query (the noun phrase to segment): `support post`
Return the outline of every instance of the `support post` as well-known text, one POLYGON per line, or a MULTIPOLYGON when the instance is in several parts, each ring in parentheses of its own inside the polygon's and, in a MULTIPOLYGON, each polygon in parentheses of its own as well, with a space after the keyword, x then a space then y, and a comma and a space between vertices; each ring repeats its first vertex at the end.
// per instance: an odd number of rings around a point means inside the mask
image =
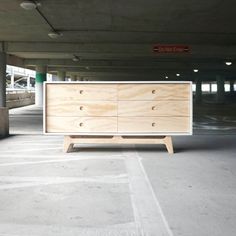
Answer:
POLYGON ((72 75, 71 77, 71 81, 77 81, 77 75, 72 75))
POLYGON ((66 76, 66 72, 64 71, 58 71, 57 77, 57 81, 65 81, 66 76))
POLYGON ((27 79, 27 90, 30 90, 30 76, 28 76, 27 79))
POLYGON ((6 107, 6 53, 0 51, 0 107, 6 107))
POLYGON ((35 104, 38 106, 42 107, 43 105, 43 82, 47 80, 46 79, 47 70, 46 66, 36 66, 36 75, 35 92, 35 104))
POLYGON ((225 92, 224 83, 224 79, 223 77, 218 75, 219 76, 216 76, 217 85, 217 89, 216 100, 218 103, 224 103, 225 99, 225 92))
POLYGON ((0 138, 6 137, 9 133, 9 116, 8 109, 6 106, 6 54, 4 51, 4 45, 2 45, 2 52, 0 47, 0 138))
POLYGON ((230 80, 230 93, 233 94, 234 94, 234 83, 235 81, 234 80, 230 80))
POLYGON ((195 101, 198 105, 199 104, 202 102, 202 81, 201 79, 197 79, 196 82, 196 86, 195 101))
POLYGON ((12 69, 11 80, 11 88, 14 89, 14 81, 15 83, 14 78, 14 73, 12 69))

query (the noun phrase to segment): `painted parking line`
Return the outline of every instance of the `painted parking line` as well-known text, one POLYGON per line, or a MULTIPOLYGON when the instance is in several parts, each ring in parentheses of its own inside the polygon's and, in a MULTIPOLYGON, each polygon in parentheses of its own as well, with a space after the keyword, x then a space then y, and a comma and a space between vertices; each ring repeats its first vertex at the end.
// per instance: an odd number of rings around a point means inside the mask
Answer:
POLYGON ((132 204, 133 204, 134 215, 137 226, 141 228, 141 235, 156 236, 174 236, 171 230, 157 198, 154 192, 151 184, 144 168, 141 161, 141 157, 137 154, 139 153, 134 150, 130 151, 124 151, 125 160, 127 171, 129 178, 130 187, 132 204))
POLYGON ((5 183, 0 185, 0 190, 23 188, 39 186, 57 184, 64 184, 81 182, 84 183, 101 183, 122 184, 126 184, 128 183, 128 179, 127 174, 123 173, 125 174, 113 175, 98 176, 88 177, 33 177, 11 176, 0 176, 0 182, 1 182, 5 183))

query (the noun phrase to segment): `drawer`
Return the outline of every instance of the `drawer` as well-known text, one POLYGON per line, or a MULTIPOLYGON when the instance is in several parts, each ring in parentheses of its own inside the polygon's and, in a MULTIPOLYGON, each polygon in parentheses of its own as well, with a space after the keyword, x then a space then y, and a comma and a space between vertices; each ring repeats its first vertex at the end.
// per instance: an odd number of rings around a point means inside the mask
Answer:
POLYGON ((130 132, 147 132, 152 133, 159 132, 163 133, 168 132, 172 133, 179 132, 190 132, 190 118, 188 117, 118 117, 118 132, 123 132, 121 133, 130 132))
POLYGON ((188 84, 119 84, 118 87, 118 100, 138 100, 136 101, 143 100, 189 100, 190 98, 190 85, 188 84))
POLYGON ((146 116, 189 116, 190 112, 190 106, 189 101, 119 101, 118 104, 118 116, 134 116, 132 117, 139 116, 137 117, 146 116))
POLYGON ((108 100, 106 101, 113 100, 117 101, 117 85, 100 84, 73 84, 75 83, 67 84, 59 84, 53 83, 55 84, 46 84, 46 99, 47 97, 46 103, 50 102, 54 100, 63 101, 72 101, 85 100, 83 101, 90 100, 108 100))
POLYGON ((117 132, 117 117, 60 117, 48 116, 46 119, 46 132, 53 133, 65 133, 92 132, 102 132, 106 133, 113 132, 117 132))
POLYGON ((64 100, 66 101, 52 99, 48 101, 47 106, 47 116, 117 116, 117 102, 113 101, 72 101, 64 100))

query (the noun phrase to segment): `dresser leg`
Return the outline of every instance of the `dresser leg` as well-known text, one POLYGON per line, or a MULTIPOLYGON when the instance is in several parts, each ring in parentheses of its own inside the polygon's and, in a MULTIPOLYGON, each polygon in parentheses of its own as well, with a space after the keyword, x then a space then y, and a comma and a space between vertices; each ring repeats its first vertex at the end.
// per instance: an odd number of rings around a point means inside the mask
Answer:
POLYGON ((170 136, 166 136, 164 139, 164 144, 165 144, 169 154, 173 154, 174 153, 172 141, 172 137, 170 136))
POLYGON ((70 136, 64 136, 63 151, 67 153, 71 152, 73 148, 72 138, 71 140, 70 136))

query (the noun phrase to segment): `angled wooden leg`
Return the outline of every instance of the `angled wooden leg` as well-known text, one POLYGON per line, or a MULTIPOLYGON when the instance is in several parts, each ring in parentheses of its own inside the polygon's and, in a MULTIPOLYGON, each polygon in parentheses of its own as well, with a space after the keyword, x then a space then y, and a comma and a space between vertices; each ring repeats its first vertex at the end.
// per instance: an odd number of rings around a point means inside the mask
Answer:
POLYGON ((72 151, 73 147, 72 138, 71 140, 70 136, 64 136, 63 151, 67 153, 72 151))
POLYGON ((172 141, 172 137, 170 136, 166 136, 164 139, 164 144, 165 144, 169 154, 173 154, 174 153, 172 141))

